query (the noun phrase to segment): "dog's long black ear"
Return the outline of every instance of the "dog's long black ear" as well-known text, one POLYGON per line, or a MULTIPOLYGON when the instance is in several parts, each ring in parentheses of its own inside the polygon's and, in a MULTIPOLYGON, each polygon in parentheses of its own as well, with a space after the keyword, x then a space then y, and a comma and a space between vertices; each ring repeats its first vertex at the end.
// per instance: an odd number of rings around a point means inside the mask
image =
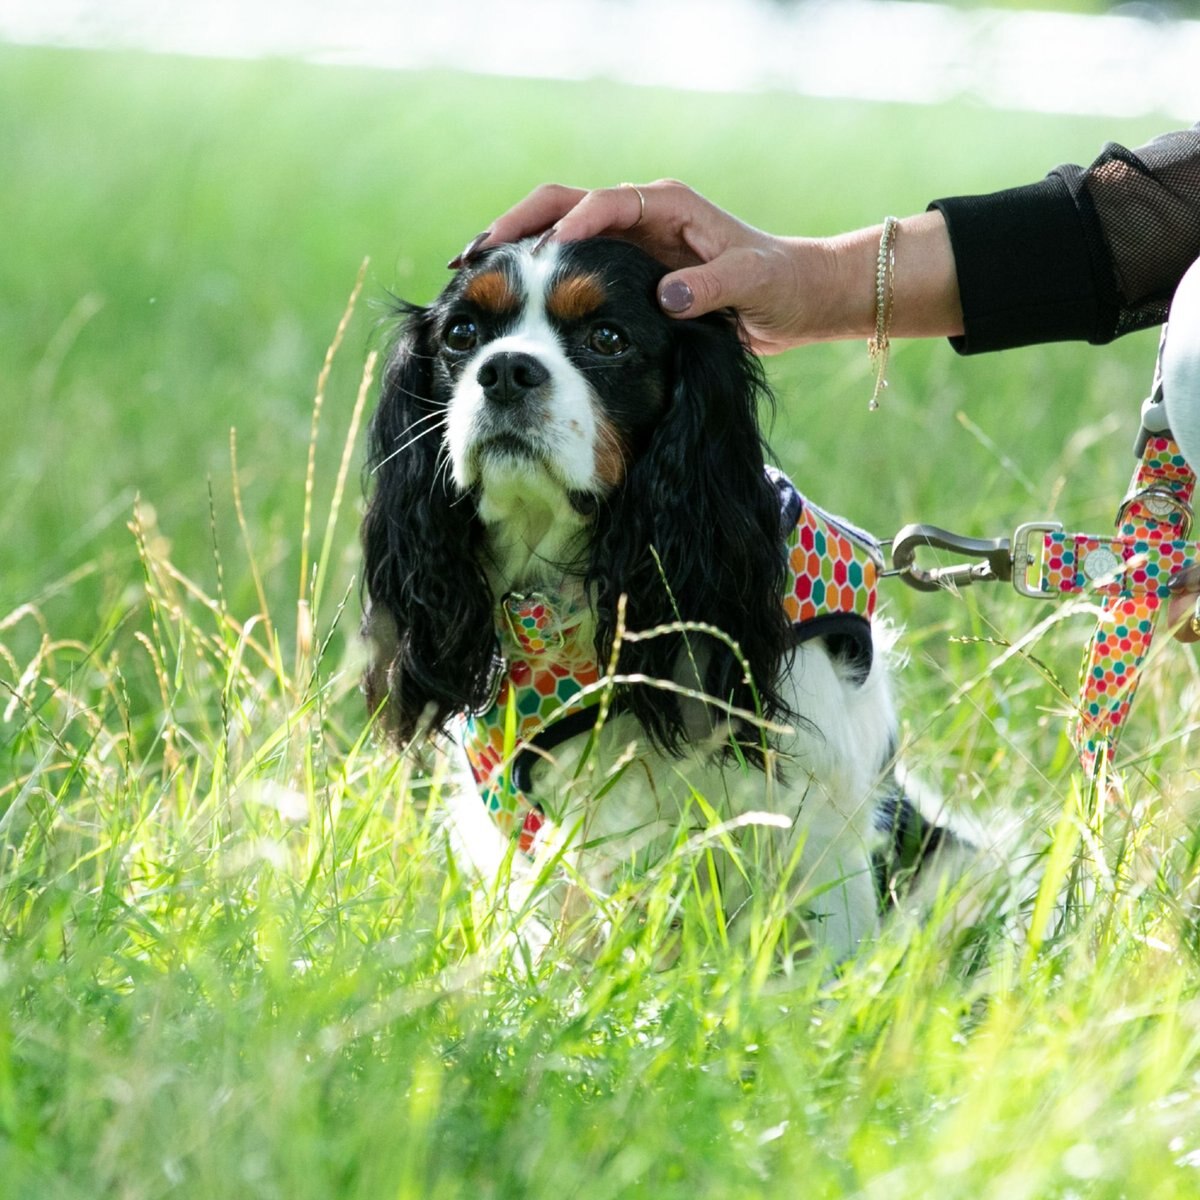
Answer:
MULTIPOLYGON (((653 435, 648 451, 631 467, 626 485, 601 514, 592 575, 598 593, 600 662, 605 662, 615 631, 617 597, 627 595, 627 628, 638 631, 680 618, 714 624, 735 641, 748 661, 760 708, 765 716, 786 716, 788 707, 776 691, 781 663, 791 642, 782 603, 785 566, 778 495, 764 473, 764 446, 757 415, 759 404, 772 402, 759 362, 741 346, 732 318, 721 314, 682 323, 675 329, 674 371, 669 410, 653 435)), ((700 662, 707 660, 703 688, 709 694, 753 711, 754 696, 735 655, 719 639, 688 636, 700 662)), ((647 686, 630 688, 627 702, 650 735, 665 749, 678 752, 685 736, 679 705, 669 692, 647 686)), ((656 678, 677 678, 686 652, 680 637, 672 634, 623 645, 619 670, 643 672, 656 678)))
POLYGON ((453 713, 480 706, 487 694, 494 647, 490 589, 475 559, 481 531, 473 499, 453 492, 443 439, 448 397, 436 394, 431 312, 426 309, 405 305, 402 332, 385 369, 380 403, 369 427, 367 469, 370 494, 363 525, 365 630, 372 649, 364 684, 372 713, 381 709, 385 726, 403 744, 422 728, 441 729, 453 713))

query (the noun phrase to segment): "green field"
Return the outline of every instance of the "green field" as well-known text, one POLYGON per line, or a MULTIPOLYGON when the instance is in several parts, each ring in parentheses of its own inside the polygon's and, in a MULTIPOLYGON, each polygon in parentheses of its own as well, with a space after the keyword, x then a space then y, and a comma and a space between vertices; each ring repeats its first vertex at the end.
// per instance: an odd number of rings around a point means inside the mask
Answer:
MULTIPOLYGON (((502 921, 447 865, 435 827, 440 783, 373 744, 356 694, 356 525, 362 497, 354 408, 367 355, 385 345, 389 295, 428 300, 447 278, 443 263, 496 214, 542 178, 594 183, 677 175, 757 224, 782 232, 829 233, 920 209, 933 197, 1033 180, 1060 160, 1087 161, 1107 138, 1137 145, 1156 125, 995 113, 968 102, 936 109, 564 84, 0 48, 0 1072, 0 1197, 762 1197, 983 1200, 1200 1197, 1200 1003, 1195 910, 1200 848, 1192 770, 1200 680, 1190 651, 1162 643, 1122 750, 1126 797, 1100 811, 1079 795, 1063 727, 1088 616, 1067 614, 1022 654, 1005 653, 1052 610, 1001 590, 925 597, 888 584, 885 609, 901 627, 907 760, 954 808, 1013 835, 1025 871, 1054 843, 1069 902, 1036 927, 982 945, 896 931, 833 977, 777 967, 769 937, 731 948, 691 896, 688 862, 640 884, 594 965, 559 947, 535 964, 512 952, 502 921), (319 374, 364 259, 363 287, 313 416, 319 374), (676 965, 653 969, 665 922, 679 905, 686 916, 676 965)), ((1050 347, 961 361, 943 344, 897 346, 883 410, 868 414, 868 358, 861 344, 811 348, 774 361, 777 457, 806 492, 882 535, 916 519, 992 537, 1042 515, 1103 531, 1128 480, 1136 407, 1148 384, 1156 336, 1145 332, 1110 348, 1050 347)))

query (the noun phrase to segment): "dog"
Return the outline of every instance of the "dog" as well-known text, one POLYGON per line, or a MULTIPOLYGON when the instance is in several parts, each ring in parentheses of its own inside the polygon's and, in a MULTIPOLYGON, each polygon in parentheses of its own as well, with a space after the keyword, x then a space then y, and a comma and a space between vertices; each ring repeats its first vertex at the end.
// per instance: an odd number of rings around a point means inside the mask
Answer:
POLYGON ((431 306, 400 304, 400 327, 370 427, 367 469, 370 493, 363 523, 365 631, 371 654, 364 681, 369 708, 399 747, 436 731, 452 733, 465 751, 486 812, 524 856, 558 855, 587 889, 603 896, 627 867, 651 868, 685 831, 705 826, 704 806, 726 824, 706 843, 732 859, 720 873, 721 900, 736 925, 772 887, 786 887, 799 933, 817 950, 842 959, 873 933, 898 863, 924 859, 949 836, 924 822, 897 790, 891 769, 898 735, 886 643, 874 614, 880 550, 870 536, 812 504, 767 459, 758 411, 774 403, 758 360, 744 348, 731 312, 682 321, 664 316, 654 297, 665 268, 627 241, 593 239, 564 244, 498 246, 466 264, 431 306))

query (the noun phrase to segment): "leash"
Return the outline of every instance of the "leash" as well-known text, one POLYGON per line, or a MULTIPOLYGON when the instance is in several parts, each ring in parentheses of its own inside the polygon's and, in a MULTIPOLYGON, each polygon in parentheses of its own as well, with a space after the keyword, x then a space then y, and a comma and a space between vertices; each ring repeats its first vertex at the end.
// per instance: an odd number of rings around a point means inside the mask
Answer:
POLYGON ((923 592, 959 588, 981 582, 1008 581, 1020 595, 1037 599, 1096 594, 1103 607, 1084 653, 1077 706, 1070 733, 1085 777, 1093 779, 1101 763, 1111 764, 1149 652, 1160 610, 1169 596, 1172 576, 1200 557, 1200 543, 1189 540, 1196 478, 1167 427, 1160 370, 1156 370, 1153 391, 1142 407, 1142 424, 1135 447, 1138 463, 1116 518, 1114 535, 1068 533, 1058 522, 1032 522, 1018 526, 1012 537, 987 540, 963 537, 935 526, 910 523, 898 532, 891 545, 891 569, 884 572, 923 592), (917 552, 924 547, 957 553, 968 561, 928 568, 917 565, 917 552))

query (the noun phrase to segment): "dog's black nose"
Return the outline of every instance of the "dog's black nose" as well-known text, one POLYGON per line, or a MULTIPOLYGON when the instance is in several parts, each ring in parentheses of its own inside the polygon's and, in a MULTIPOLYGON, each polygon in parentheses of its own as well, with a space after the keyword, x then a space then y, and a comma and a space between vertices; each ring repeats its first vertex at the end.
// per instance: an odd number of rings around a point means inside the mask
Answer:
POLYGON ((521 352, 501 352, 492 356, 478 368, 477 379, 488 401, 500 405, 516 404, 529 393, 549 380, 549 371, 535 356, 521 352))

